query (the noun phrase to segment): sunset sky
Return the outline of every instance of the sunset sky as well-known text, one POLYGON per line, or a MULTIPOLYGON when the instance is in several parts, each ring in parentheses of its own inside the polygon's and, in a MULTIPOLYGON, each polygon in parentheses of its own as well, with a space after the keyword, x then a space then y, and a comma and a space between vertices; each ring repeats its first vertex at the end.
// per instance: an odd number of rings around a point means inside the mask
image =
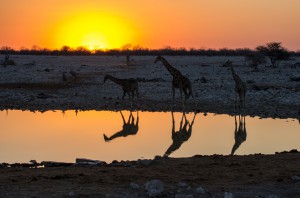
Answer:
POLYGON ((30 48, 35 45, 52 49, 67 45, 72 47, 85 46, 91 49, 100 48, 118 48, 126 44, 139 45, 143 47, 154 49, 170 46, 176 48, 182 47, 187 48, 241 48, 245 47, 254 48, 258 45, 273 41, 282 42, 282 45, 290 50, 300 50, 300 0, 294 0, 174 0, 67 0, 0 0, 0 24, 1 28, 0 35, 0 46, 8 46, 15 49, 30 48))

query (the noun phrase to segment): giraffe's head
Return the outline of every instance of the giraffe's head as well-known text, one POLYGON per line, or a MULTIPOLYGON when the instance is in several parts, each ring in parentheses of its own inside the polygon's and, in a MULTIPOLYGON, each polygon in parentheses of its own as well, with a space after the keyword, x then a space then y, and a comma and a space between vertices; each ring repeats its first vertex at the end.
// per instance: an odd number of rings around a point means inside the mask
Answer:
POLYGON ((228 60, 221 66, 225 67, 229 67, 232 66, 232 61, 228 60))
POLYGON ((159 62, 157 61, 162 61, 163 57, 159 55, 160 56, 157 56, 154 62, 155 63, 159 62))

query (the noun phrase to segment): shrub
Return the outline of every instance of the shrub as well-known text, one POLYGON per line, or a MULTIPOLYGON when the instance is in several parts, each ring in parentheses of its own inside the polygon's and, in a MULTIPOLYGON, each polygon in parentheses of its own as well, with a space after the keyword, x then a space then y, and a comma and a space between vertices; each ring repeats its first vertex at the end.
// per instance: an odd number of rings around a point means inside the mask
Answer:
POLYGON ((248 62, 249 66, 253 68, 253 71, 259 71, 258 69, 258 65, 261 64, 266 63, 266 59, 265 56, 260 53, 256 52, 252 52, 247 54, 246 53, 245 58, 246 62, 248 62))
POLYGON ((289 59, 290 55, 290 54, 287 49, 286 49, 282 47, 280 42, 272 42, 268 43, 264 46, 260 46, 256 47, 256 50, 262 54, 266 56, 270 59, 272 66, 272 67, 276 67, 279 65, 280 61, 287 60, 289 59))

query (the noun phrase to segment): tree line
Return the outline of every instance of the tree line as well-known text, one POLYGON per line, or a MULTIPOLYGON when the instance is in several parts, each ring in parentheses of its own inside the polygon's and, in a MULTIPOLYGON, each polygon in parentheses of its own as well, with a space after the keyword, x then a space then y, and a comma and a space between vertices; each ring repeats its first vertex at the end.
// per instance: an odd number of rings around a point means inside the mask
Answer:
POLYGON ((253 68, 253 71, 258 71, 258 65, 262 64, 267 62, 267 58, 270 62, 272 67, 277 67, 281 61, 289 60, 291 56, 299 56, 300 52, 295 52, 289 51, 282 46, 280 42, 271 42, 264 45, 257 46, 254 51, 248 48, 242 49, 222 49, 218 50, 206 49, 191 49, 187 50, 184 48, 176 49, 168 47, 162 49, 152 50, 144 48, 138 47, 133 47, 129 44, 125 45, 120 49, 100 50, 99 49, 91 51, 84 47, 80 47, 73 49, 68 46, 64 46, 59 50, 38 49, 34 48, 30 50, 26 49, 16 50, 6 47, 1 47, 0 54, 5 54, 4 61, 0 64, 4 66, 10 65, 14 65, 16 63, 11 59, 9 58, 11 54, 28 55, 82 55, 86 56, 91 55, 121 55, 126 56, 127 64, 130 64, 130 55, 174 55, 197 56, 244 56, 249 66, 253 68))
MULTIPOLYGON (((63 55, 85 56, 94 55, 124 55, 129 56, 137 55, 135 56, 144 55, 166 55, 175 56, 179 55, 192 56, 245 56, 250 55, 258 51, 265 53, 267 53, 263 47, 264 46, 259 46, 255 49, 244 48, 236 49, 230 49, 226 48, 218 49, 198 49, 192 48, 188 49, 184 48, 178 48, 166 47, 159 49, 151 49, 145 48, 138 46, 132 46, 128 44, 120 48, 116 49, 102 49, 90 50, 86 47, 82 47, 72 48, 68 46, 64 46, 59 49, 54 49, 40 48, 35 46, 30 49, 24 49, 16 50, 12 48, 6 46, 0 47, 0 54, 28 55, 52 55, 56 56, 63 55)), ((282 49, 287 52, 291 56, 300 56, 300 51, 289 51, 282 47, 280 42, 272 42, 265 45, 268 49, 268 44, 276 43, 280 49, 282 49)))

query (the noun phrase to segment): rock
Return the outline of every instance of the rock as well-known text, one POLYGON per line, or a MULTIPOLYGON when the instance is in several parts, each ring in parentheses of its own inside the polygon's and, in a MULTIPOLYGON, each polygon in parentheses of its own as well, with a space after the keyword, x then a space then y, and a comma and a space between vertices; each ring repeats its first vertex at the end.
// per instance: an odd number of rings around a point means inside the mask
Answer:
POLYGON ((268 195, 267 198, 279 198, 279 196, 275 195, 268 195))
POLYGON ((70 192, 69 194, 68 192, 68 197, 75 197, 76 196, 74 192, 70 192))
POLYGON ((133 182, 131 182, 130 185, 131 188, 135 189, 139 189, 141 187, 139 185, 133 182))
POLYGON ((176 193, 175 198, 192 198, 195 197, 191 194, 177 194, 176 193))
POLYGON ((224 194, 224 198, 234 198, 233 193, 229 192, 225 192, 224 194))
POLYGON ((145 183, 145 189, 147 190, 147 194, 151 197, 160 195, 164 190, 164 183, 162 181, 154 179, 155 180, 148 181, 150 182, 145 183))
POLYGON ((98 160, 94 160, 82 158, 76 158, 76 164, 79 165, 103 165, 105 162, 98 160))
POLYGON ((137 162, 137 163, 142 165, 147 166, 151 164, 152 160, 144 159, 143 160, 139 159, 137 162))
POLYGON ((206 193, 204 189, 201 187, 197 187, 199 188, 196 188, 195 192, 198 194, 205 194, 206 193))
POLYGON ((112 196, 108 196, 110 197, 114 197, 115 198, 115 197, 120 198, 125 198, 130 197, 127 193, 123 192, 116 194, 112 196))
POLYGON ((36 164, 38 164, 36 160, 30 160, 29 162, 35 165, 36 164))
POLYGON ((49 161, 42 161, 41 164, 42 165, 45 167, 65 167, 74 165, 74 163, 57 162, 49 161))
POLYGON ((298 176, 292 176, 291 179, 295 182, 299 182, 300 181, 300 177, 298 176))
POLYGON ((153 158, 156 160, 162 159, 164 158, 158 155, 157 155, 153 158))
POLYGON ((188 186, 189 185, 185 182, 178 182, 178 187, 181 188, 187 188, 188 186))

